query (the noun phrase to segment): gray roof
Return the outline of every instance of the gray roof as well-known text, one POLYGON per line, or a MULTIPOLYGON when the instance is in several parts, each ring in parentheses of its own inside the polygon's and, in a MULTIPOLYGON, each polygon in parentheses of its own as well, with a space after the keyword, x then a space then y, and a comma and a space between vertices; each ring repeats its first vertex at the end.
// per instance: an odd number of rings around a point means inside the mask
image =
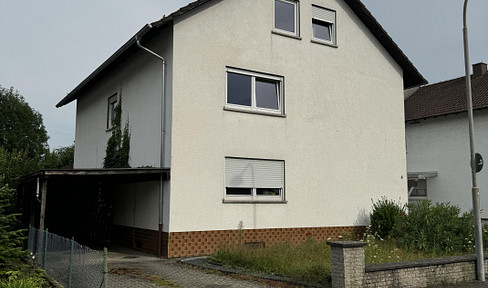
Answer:
MULTIPOLYGON (((225 0, 199 0, 191 3, 168 16, 164 16, 161 20, 146 25, 130 39, 100 66, 56 105, 56 107, 60 107, 69 103, 77 99, 91 87, 123 61, 138 50, 135 37, 143 34, 145 38, 141 40, 141 43, 146 43, 166 28, 173 24, 174 19, 209 2, 216 2, 225 0)), ((358 17, 366 26, 400 66, 403 70, 404 86, 405 89, 416 86, 419 86, 428 83, 425 79, 373 16, 360 0, 344 0, 358 17)))

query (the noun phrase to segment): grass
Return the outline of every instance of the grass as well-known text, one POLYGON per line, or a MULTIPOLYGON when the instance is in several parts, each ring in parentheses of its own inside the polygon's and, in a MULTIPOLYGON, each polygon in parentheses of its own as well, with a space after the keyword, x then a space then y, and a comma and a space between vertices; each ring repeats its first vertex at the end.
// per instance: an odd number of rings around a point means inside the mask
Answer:
MULTIPOLYGON (((310 237, 304 242, 298 245, 294 245, 290 243, 282 243, 267 247, 249 247, 245 245, 236 245, 223 247, 218 251, 211 255, 211 260, 226 266, 237 267, 243 268, 249 271, 266 274, 272 274, 287 277, 298 281, 328 285, 330 282, 331 267, 330 260, 330 248, 325 241, 316 241, 310 237)), ((413 260, 438 257, 446 255, 439 255, 429 254, 413 251, 407 251, 397 248, 393 240, 378 240, 374 236, 370 235, 365 238, 369 245, 365 247, 365 260, 366 264, 384 263, 413 260)))

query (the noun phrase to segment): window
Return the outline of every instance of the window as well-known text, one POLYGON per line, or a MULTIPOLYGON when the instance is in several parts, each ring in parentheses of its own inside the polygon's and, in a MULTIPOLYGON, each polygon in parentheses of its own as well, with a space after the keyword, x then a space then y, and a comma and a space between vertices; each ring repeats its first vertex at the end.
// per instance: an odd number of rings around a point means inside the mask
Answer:
POLYGON ((268 75, 260 73, 250 72, 228 68, 227 71, 227 108, 234 108, 248 111, 281 114, 283 113, 283 77, 268 75))
POLYGON ((225 200, 232 201, 284 201, 284 161, 278 160, 264 160, 226 157, 225 160, 225 200))
POLYGON ((275 0, 275 22, 274 27, 277 31, 294 36, 299 36, 299 24, 298 1, 288 0, 275 0))
POLYGON ((117 105, 118 101, 117 94, 115 94, 108 98, 107 115, 107 129, 111 129, 113 127, 115 118, 115 112, 117 105))
POLYGON ((336 19, 336 15, 335 11, 334 11, 316 6, 312 5, 312 16, 313 40, 330 44, 336 45, 335 28, 336 19))
POLYGON ((418 197, 427 197, 427 180, 425 179, 418 179, 417 181, 413 180, 414 181, 409 181, 409 184, 411 192, 409 196, 418 197))

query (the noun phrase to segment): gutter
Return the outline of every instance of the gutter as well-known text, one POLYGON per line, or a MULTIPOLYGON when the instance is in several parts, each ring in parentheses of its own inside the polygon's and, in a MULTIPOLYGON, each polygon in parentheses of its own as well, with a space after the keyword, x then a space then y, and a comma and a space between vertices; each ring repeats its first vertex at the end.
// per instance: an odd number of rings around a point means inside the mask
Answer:
MULTIPOLYGON (((160 137, 160 168, 163 168, 165 164, 165 154, 166 124, 166 105, 165 82, 165 77, 166 63, 164 58, 153 51, 141 45, 140 41, 146 32, 152 29, 153 25, 147 23, 135 37, 136 44, 139 48, 160 60, 162 64, 162 80, 160 106, 161 104, 160 119, 161 130, 160 137)), ((161 246, 162 244, 162 237, 163 215, 163 205, 164 185, 163 176, 161 173, 159 184, 159 220, 158 227, 159 225, 158 253, 158 257, 162 256, 161 246)))

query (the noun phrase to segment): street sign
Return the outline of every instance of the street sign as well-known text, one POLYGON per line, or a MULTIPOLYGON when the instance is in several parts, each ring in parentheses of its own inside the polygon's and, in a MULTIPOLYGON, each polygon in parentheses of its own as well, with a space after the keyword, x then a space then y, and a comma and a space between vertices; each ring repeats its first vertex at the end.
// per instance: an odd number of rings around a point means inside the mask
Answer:
POLYGON ((483 163, 483 159, 481 155, 482 154, 476 153, 475 154, 475 163, 476 173, 480 172, 482 170, 484 162, 483 163))

